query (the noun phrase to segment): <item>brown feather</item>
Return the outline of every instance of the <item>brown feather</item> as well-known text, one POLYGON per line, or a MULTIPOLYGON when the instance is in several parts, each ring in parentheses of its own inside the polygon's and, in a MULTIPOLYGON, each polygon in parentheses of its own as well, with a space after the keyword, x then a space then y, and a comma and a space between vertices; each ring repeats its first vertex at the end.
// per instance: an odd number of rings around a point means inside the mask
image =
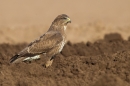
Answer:
POLYGON ((39 39, 36 41, 35 41, 28 46, 28 53, 34 53, 32 54, 39 53, 43 53, 44 52, 45 53, 49 51, 51 49, 56 46, 63 40, 62 35, 58 32, 55 31, 51 32, 52 31, 48 32, 43 36, 39 38, 41 39, 39 39))

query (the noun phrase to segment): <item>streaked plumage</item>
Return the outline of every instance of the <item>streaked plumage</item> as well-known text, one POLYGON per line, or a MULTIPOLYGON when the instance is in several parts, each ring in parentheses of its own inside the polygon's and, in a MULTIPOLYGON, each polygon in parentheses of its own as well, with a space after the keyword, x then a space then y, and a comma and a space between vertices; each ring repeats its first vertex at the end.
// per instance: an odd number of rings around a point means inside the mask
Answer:
POLYGON ((44 34, 38 39, 33 42, 32 41, 29 45, 16 55, 10 59, 10 63, 14 63, 27 60, 32 60, 36 58, 41 58, 39 57, 40 55, 41 54, 45 54, 48 59, 47 63, 44 65, 47 67, 51 65, 53 60, 53 58, 56 54, 60 53, 64 46, 66 41, 66 36, 65 32, 67 24, 71 22, 70 18, 65 14, 64 14, 57 16, 52 23, 52 24, 47 32, 44 34))

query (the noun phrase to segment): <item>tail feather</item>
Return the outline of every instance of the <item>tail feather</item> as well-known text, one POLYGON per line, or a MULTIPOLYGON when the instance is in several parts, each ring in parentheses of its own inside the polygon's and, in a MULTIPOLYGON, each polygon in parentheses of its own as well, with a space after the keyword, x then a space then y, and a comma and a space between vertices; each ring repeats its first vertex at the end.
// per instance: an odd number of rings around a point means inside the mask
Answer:
POLYGON ((13 56, 10 60, 10 63, 12 63, 17 59, 19 58, 19 55, 15 54, 17 55, 13 56))

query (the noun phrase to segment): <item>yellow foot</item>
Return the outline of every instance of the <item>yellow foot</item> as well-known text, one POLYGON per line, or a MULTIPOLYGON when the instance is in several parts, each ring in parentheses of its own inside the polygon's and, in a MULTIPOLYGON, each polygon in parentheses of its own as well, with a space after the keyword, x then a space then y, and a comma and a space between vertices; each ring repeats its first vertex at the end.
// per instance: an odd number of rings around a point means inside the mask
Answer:
POLYGON ((53 59, 48 61, 47 61, 45 65, 45 69, 46 68, 52 65, 53 59))

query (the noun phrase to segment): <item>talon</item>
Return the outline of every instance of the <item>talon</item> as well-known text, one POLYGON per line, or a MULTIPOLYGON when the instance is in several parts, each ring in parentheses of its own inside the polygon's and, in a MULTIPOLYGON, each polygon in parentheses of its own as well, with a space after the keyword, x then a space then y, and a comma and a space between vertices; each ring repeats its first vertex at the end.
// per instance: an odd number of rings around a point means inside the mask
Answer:
POLYGON ((45 65, 45 69, 46 68, 52 65, 53 59, 48 61, 47 61, 45 65))

